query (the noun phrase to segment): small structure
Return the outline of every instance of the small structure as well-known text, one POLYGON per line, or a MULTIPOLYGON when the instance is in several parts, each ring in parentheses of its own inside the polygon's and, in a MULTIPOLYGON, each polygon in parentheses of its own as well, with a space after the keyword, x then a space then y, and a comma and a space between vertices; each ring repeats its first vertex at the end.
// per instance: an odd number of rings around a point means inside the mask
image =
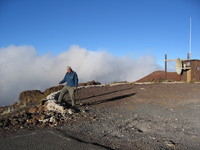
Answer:
POLYGON ((165 80, 169 79, 167 77, 167 62, 170 61, 176 61, 176 71, 179 76, 180 74, 180 81, 185 82, 200 82, 200 60, 196 59, 190 59, 189 55, 188 58, 189 59, 179 59, 179 58, 175 60, 167 60, 167 55, 165 55, 165 80))
POLYGON ((182 71, 181 76, 181 81, 186 82, 200 82, 200 60, 196 59, 192 59, 188 60, 183 60, 182 63, 182 69, 183 67, 182 71), (191 68, 189 69, 186 68, 191 68), (187 69, 184 69, 185 68, 187 69))

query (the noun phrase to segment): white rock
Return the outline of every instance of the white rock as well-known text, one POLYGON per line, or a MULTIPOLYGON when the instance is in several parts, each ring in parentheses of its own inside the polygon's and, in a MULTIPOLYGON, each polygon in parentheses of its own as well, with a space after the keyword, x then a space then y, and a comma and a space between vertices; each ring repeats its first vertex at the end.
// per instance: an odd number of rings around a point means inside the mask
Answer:
POLYGON ((50 94, 46 97, 46 100, 55 100, 55 96, 61 92, 59 91, 55 91, 57 92, 54 92, 50 94))
POLYGON ((53 115, 49 120, 49 122, 53 123, 56 122, 55 117, 53 115))
POLYGON ((63 114, 65 113, 64 107, 59 105, 55 103, 55 100, 51 100, 47 101, 47 103, 45 109, 46 107, 46 111, 51 111, 63 114))
POLYGON ((68 109, 67 111, 70 115, 76 112, 72 109, 68 109))
POLYGON ((171 147, 175 147, 175 143, 172 141, 164 141, 167 146, 171 147))

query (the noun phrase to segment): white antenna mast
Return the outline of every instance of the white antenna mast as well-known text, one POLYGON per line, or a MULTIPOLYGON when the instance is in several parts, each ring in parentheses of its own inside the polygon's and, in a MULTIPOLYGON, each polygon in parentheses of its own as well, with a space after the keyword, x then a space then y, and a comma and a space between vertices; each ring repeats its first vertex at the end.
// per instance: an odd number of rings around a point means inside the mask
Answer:
POLYGON ((189 51, 190 55, 189 53, 190 57, 192 52, 191 46, 192 42, 191 44, 192 36, 192 21, 190 17, 190 34, 189 47, 189 51))

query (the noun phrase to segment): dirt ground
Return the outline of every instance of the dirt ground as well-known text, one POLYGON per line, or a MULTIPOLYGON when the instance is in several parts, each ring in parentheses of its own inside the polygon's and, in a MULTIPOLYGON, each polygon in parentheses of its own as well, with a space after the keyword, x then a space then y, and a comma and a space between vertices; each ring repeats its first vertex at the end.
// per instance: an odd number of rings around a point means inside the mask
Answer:
MULTIPOLYGON (((63 136, 72 138, 80 142, 96 145, 105 149, 136 150, 166 150, 170 149, 181 150, 200 150, 200 83, 161 83, 159 84, 144 84, 138 85, 132 84, 126 84, 114 86, 83 88, 78 91, 77 96, 77 100, 78 106, 81 111, 85 111, 80 117, 66 121, 66 123, 50 129, 63 136)), ((13 134, 6 137, 6 140, 16 135, 13 134)), ((68 99, 67 94, 64 99, 68 99)), ((1 139, 0 143, 5 141, 1 139)), ((23 134, 19 132, 15 134, 23 134)))

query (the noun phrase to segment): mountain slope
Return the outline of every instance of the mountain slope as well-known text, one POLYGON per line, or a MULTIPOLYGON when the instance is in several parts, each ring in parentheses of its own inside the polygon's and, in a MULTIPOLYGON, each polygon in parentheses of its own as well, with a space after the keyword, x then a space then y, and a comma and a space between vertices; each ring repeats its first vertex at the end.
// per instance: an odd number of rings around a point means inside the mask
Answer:
MULTIPOLYGON (((142 78, 135 82, 160 82, 165 81, 165 72, 163 71, 156 71, 142 78)), ((175 81, 180 81, 180 76, 175 72, 167 72, 167 81, 172 81, 170 82, 175 81)))

